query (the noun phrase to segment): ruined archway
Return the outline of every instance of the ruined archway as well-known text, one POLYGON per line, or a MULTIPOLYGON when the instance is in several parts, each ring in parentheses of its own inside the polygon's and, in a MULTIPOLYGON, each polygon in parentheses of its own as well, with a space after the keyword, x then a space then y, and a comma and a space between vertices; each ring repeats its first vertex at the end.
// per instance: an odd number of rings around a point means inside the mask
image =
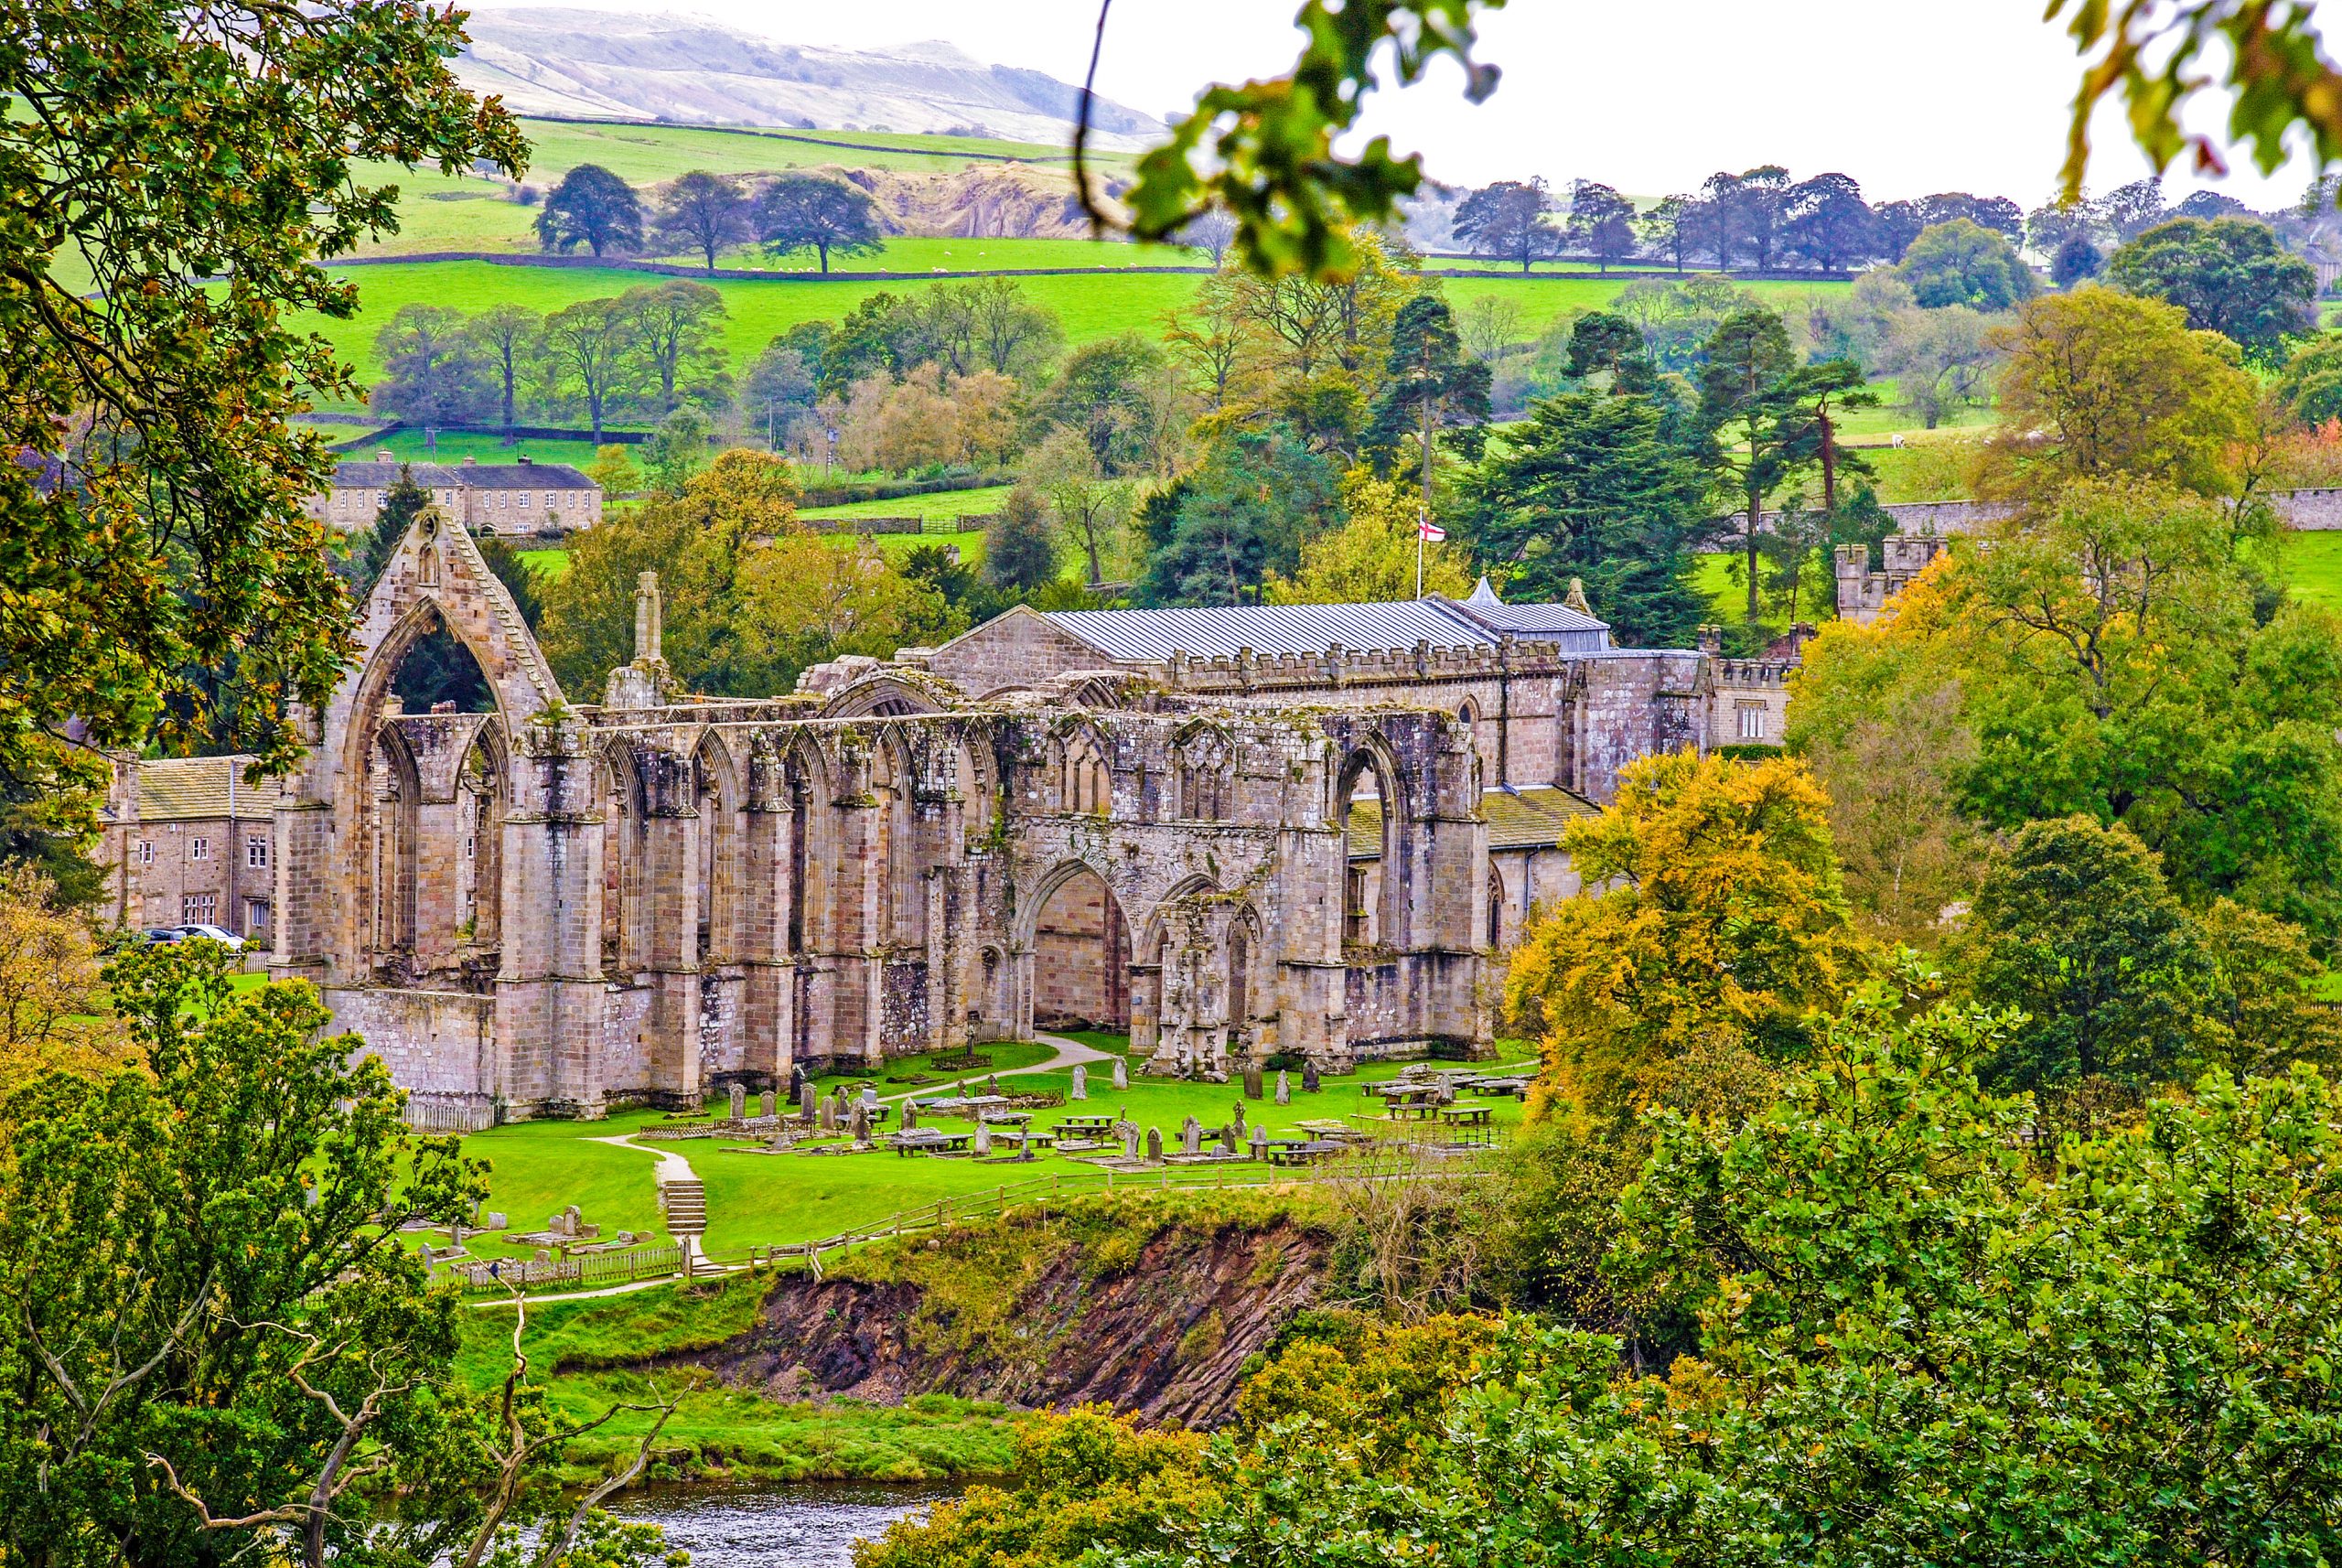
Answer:
POLYGON ((1033 1013, 1036 1028, 1085 1028, 1123 1034, 1131 1027, 1130 965, 1131 952, 1128 921, 1112 890, 1094 869, 1082 865, 1069 868, 1046 886, 1036 912, 1033 940, 1033 1013))
POLYGON ((1344 833, 1347 864, 1343 889, 1342 944, 1356 949, 1400 945, 1405 941, 1405 907, 1398 851, 1405 808, 1395 761, 1379 747, 1369 745, 1350 752, 1338 773, 1333 820, 1344 833))

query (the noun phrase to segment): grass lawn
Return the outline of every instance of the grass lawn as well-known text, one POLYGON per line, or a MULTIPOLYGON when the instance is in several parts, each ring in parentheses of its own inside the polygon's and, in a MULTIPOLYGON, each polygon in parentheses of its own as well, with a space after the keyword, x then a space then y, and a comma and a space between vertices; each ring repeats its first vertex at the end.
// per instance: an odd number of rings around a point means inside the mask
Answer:
MULTIPOLYGON (((660 1117, 654 1111, 629 1111, 599 1122, 541 1122, 512 1123, 467 1136, 464 1141, 466 1155, 490 1163, 489 1197, 483 1208, 503 1211, 515 1230, 536 1230, 568 1205, 577 1205, 586 1222, 600 1225, 606 1237, 623 1230, 665 1236, 654 1180, 655 1164, 650 1155, 591 1141, 632 1132, 660 1117)), ((467 1244, 484 1255, 514 1255, 529 1250, 485 1239, 467 1244)))
POLYGON ((545 547, 522 550, 517 553, 521 560, 533 571, 545 577, 557 577, 565 574, 569 564, 569 553, 565 548, 545 547))
POLYGON ((885 499, 860 501, 802 510, 800 515, 809 519, 845 519, 917 517, 927 519, 956 518, 997 512, 1013 487, 1000 485, 885 499))
POLYGON ((540 463, 565 464, 584 468, 596 461, 596 446, 590 439, 569 440, 519 438, 508 446, 499 435, 440 432, 434 446, 426 446, 423 430, 402 429, 348 455, 353 458, 372 459, 378 449, 387 449, 399 460, 418 463, 460 464, 468 456, 482 464, 512 464, 524 456, 540 463))
POLYGON ((2283 536, 2283 563, 2284 576, 2294 596, 2301 601, 2342 611, 2342 532, 2289 532, 2283 536))

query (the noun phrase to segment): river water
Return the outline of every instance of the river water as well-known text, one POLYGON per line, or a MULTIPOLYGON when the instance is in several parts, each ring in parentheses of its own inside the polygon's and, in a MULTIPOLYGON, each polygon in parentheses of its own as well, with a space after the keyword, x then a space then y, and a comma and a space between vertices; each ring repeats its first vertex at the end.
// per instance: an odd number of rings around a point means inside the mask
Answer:
POLYGON ((854 1541, 879 1536, 897 1519, 958 1494, 959 1487, 796 1486, 756 1488, 651 1487, 627 1493, 612 1509, 621 1517, 662 1524, 670 1545, 690 1552, 694 1568, 849 1568, 854 1541))

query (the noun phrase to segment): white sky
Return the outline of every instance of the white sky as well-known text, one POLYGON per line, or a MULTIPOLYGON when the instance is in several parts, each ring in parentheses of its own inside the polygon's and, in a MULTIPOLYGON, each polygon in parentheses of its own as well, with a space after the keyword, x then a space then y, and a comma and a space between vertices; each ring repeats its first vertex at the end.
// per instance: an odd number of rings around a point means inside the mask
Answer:
MULTIPOLYGON (((1778 161, 1799 177, 1830 169, 1853 174, 1875 201, 1955 188, 2011 196, 2029 208, 2048 195, 2062 158, 2067 113, 2079 69, 2063 32, 2043 22, 2039 0, 1518 0, 1484 18, 1482 55, 1503 68, 1503 84, 1486 104, 1466 104, 1452 68, 1409 91, 1377 92, 1368 131, 1388 133, 1398 150, 1421 150, 1432 177, 1462 185, 1542 173, 1557 186, 1582 176, 1649 197, 1694 187, 1712 171, 1778 161)), ((1087 68, 1095 0, 551 0, 641 15, 685 12, 790 43, 868 48, 940 38, 981 59, 1036 69, 1077 84, 1087 68)), ((1115 0, 1098 84, 1107 97, 1157 114, 1186 107, 1205 82, 1271 72, 1291 63, 1293 0, 1115 0)), ((2106 190, 2145 171, 2116 117, 2102 112, 2090 188, 2106 190)), ((2306 181, 2299 168, 2263 182, 2240 154, 2225 189, 2255 207, 2291 202, 2306 181)), ((2191 115, 2191 124, 2217 130, 2225 113, 2208 102, 2191 115)), ((466 0, 475 8, 510 8, 532 0, 466 0)), ((2169 181, 2176 191, 2195 183, 2181 170, 2169 181)))

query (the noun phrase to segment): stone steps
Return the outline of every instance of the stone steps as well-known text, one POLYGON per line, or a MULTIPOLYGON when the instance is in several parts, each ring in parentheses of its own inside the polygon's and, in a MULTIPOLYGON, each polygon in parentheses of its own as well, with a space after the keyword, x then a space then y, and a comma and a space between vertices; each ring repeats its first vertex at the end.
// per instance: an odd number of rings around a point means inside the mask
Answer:
POLYGON ((704 1234, 706 1228, 706 1200, 704 1182, 695 1180, 662 1182, 659 1189, 668 1230, 677 1238, 704 1234))

